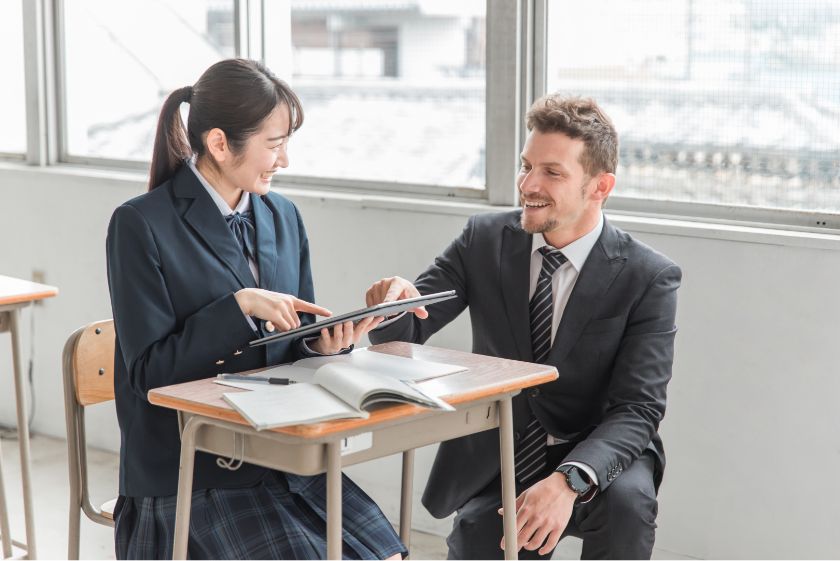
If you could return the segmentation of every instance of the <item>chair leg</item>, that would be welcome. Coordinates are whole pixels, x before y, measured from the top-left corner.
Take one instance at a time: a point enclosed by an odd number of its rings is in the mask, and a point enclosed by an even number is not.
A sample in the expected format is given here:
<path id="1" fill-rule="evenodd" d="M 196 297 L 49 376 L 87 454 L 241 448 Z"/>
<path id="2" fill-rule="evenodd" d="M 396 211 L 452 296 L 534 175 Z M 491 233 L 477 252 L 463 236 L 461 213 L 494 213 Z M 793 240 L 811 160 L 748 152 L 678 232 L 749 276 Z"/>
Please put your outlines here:
<path id="1" fill-rule="evenodd" d="M 80 554 L 79 550 L 80 542 L 80 523 L 82 504 L 81 461 L 79 436 L 79 417 L 81 413 L 77 404 L 66 402 L 66 407 L 68 458 L 70 493 L 68 536 L 68 560 L 78 560 Z"/>
<path id="2" fill-rule="evenodd" d="M 2 546 L 3 556 L 6 560 L 12 556 L 12 537 L 10 531 L 10 527 L 8 515 L 2 467 L 2 457 L 0 454 L 0 534 L 2 534 Z"/>
<path id="3" fill-rule="evenodd" d="M 80 551 L 80 512 L 81 506 L 79 501 L 75 501 L 71 499 L 69 518 L 68 551 L 68 560 L 79 560 Z"/>

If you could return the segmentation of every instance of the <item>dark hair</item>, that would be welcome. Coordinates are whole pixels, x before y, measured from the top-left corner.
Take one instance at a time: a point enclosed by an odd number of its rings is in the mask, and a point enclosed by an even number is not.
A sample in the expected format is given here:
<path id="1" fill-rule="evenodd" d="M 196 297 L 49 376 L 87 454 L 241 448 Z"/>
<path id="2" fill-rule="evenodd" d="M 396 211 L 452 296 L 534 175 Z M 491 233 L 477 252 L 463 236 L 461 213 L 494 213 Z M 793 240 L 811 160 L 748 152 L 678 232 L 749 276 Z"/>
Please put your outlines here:
<path id="1" fill-rule="evenodd" d="M 543 97 L 534 102 L 526 115 L 526 123 L 529 131 L 534 130 L 544 133 L 558 132 L 574 139 L 583 139 L 584 149 L 580 157 L 580 163 L 590 178 L 602 172 L 615 173 L 617 165 L 619 145 L 618 136 L 611 120 L 593 99 L 577 97 L 566 97 L 555 93 Z"/>
<path id="2" fill-rule="evenodd" d="M 155 138 L 149 181 L 150 191 L 172 177 L 185 162 L 194 155 L 200 159 L 205 155 L 206 149 L 202 137 L 209 129 L 218 128 L 224 132 L 234 154 L 244 148 L 248 138 L 259 130 L 264 120 L 281 104 L 289 107 L 290 117 L 289 134 L 299 129 L 303 122 L 303 110 L 299 99 L 287 84 L 278 78 L 260 62 L 244 59 L 226 59 L 214 64 L 205 71 L 194 85 L 180 88 L 169 95 L 161 110 Z M 180 103 L 190 103 L 186 131 L 180 113 Z"/>

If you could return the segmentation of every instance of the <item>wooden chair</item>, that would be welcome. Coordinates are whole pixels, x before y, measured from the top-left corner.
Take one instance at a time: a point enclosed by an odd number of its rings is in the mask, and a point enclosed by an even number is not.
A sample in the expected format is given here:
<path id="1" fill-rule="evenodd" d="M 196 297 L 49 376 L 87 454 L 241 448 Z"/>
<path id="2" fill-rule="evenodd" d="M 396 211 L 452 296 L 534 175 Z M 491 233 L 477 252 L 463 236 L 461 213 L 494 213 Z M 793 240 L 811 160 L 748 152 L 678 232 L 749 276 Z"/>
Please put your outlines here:
<path id="1" fill-rule="evenodd" d="M 116 498 L 106 502 L 98 509 L 91 504 L 88 484 L 84 407 L 114 399 L 114 366 L 115 336 L 113 319 L 96 322 L 78 329 L 68 339 L 63 350 L 63 371 L 70 485 L 70 502 L 68 559 L 79 559 L 80 525 L 80 510 L 92 521 L 114 527 L 113 511 L 116 503 Z"/>

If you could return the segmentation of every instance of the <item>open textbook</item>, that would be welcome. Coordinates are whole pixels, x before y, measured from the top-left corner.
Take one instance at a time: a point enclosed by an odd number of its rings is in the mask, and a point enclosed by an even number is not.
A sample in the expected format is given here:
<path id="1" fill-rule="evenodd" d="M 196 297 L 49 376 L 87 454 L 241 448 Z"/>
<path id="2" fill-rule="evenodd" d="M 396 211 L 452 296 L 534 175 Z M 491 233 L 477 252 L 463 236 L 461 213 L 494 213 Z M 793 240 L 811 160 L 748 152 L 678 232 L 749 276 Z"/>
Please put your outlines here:
<path id="1" fill-rule="evenodd" d="M 454 410 L 447 403 L 418 389 L 413 382 L 465 370 L 461 366 L 416 360 L 359 349 L 347 355 L 311 358 L 259 372 L 259 376 L 287 378 L 296 383 L 289 385 L 271 385 L 266 382 L 216 380 L 220 384 L 252 390 L 248 392 L 225 393 L 222 397 L 258 430 L 344 418 L 367 418 L 371 407 L 386 403 L 408 403 L 439 410 Z"/>

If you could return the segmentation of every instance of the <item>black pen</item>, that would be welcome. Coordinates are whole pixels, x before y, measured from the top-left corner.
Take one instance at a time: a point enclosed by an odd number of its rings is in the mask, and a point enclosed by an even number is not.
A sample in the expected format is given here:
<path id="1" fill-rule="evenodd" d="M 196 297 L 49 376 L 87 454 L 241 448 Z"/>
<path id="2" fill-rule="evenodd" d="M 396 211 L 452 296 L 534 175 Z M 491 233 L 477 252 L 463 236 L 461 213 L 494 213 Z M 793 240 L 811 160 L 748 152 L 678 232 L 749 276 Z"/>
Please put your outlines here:
<path id="1" fill-rule="evenodd" d="M 296 383 L 297 382 L 288 378 L 269 377 L 252 375 L 230 374 L 218 374 L 217 378 L 225 380 L 232 380 L 250 382 L 265 382 L 276 385 L 287 385 Z"/>

